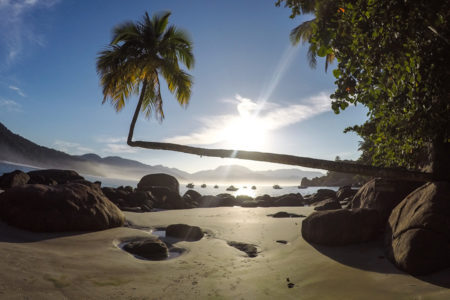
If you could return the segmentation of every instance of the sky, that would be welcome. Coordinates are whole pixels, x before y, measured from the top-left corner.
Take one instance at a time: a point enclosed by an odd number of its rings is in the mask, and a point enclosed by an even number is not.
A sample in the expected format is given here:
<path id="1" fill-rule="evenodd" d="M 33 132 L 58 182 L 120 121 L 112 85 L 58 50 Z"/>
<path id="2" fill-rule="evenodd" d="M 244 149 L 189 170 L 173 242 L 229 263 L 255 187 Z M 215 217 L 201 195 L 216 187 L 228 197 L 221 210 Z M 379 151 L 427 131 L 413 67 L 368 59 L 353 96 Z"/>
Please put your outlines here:
<path id="1" fill-rule="evenodd" d="M 162 89 L 165 117 L 163 122 L 141 116 L 137 121 L 134 140 L 171 142 L 203 147 L 262 151 L 333 160 L 338 156 L 342 159 L 357 159 L 359 137 L 352 133 L 343 134 L 344 128 L 365 122 L 367 109 L 360 106 L 349 108 L 337 115 L 332 112 L 329 97 L 334 91 L 333 63 L 327 73 L 320 58 L 316 69 L 310 69 L 306 56 L 307 45 L 292 46 L 289 40 L 289 31 L 312 16 L 302 16 L 291 20 L 289 9 L 275 6 L 275 1 L 247 0 L 220 1 L 192 0 L 103 1 L 55 0 L 0 0 L 0 121 L 12 131 L 38 144 L 74 154 L 96 153 L 102 156 L 118 156 L 137 160 L 147 164 L 173 167 L 190 172 L 215 168 L 221 165 L 238 164 L 257 170 L 288 168 L 283 165 L 232 159 L 209 158 L 174 152 L 132 148 L 125 143 L 138 96 L 131 97 L 122 111 L 117 113 L 109 103 L 102 104 L 102 92 L 95 66 L 98 55 L 110 42 L 112 29 L 124 21 L 139 21 L 145 13 L 172 12 L 169 22 L 188 32 L 194 44 L 195 67 L 188 72 L 195 78 L 190 103 L 186 108 L 180 106 L 166 87 Z"/>

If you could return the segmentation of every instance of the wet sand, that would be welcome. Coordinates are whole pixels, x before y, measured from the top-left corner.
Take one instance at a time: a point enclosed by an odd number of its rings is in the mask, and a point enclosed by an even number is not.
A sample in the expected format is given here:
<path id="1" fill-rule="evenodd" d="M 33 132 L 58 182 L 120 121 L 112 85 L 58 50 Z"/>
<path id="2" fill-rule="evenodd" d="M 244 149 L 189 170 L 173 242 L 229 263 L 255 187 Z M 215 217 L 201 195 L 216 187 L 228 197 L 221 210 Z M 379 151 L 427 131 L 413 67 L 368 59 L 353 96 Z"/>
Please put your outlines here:
<path id="1" fill-rule="evenodd" d="M 136 236 L 149 236 L 145 230 L 125 227 L 96 232 L 61 234 L 30 233 L 0 223 L 0 299 L 186 299 L 424 299 L 450 299 L 450 269 L 430 276 L 417 278 L 401 272 L 385 259 L 380 241 L 344 247 L 326 247 L 312 246 L 302 239 L 300 232 L 302 218 L 277 219 L 266 216 L 281 211 L 307 215 L 313 210 L 308 207 L 242 208 L 224 207 L 166 211 L 146 213 L 125 213 L 128 220 L 139 226 L 153 228 L 179 223 L 199 226 L 209 233 L 202 240 L 195 242 L 179 242 L 174 246 L 187 249 L 180 257 L 163 261 L 147 261 L 138 259 L 117 247 L 121 239 Z M 258 257 L 250 258 L 244 253 L 228 245 L 227 241 L 243 242 L 258 245 Z M 287 244 L 278 243 L 277 240 L 286 240 Z"/>

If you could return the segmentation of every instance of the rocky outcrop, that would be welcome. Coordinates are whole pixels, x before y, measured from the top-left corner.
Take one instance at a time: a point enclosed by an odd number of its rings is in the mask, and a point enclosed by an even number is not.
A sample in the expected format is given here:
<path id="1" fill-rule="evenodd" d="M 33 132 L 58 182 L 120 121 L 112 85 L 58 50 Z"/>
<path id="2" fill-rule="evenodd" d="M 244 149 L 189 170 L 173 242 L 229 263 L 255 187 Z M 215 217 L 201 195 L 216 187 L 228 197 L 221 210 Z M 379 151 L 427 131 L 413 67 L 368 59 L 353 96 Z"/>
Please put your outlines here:
<path id="1" fill-rule="evenodd" d="M 450 183 L 446 182 L 434 182 L 425 184 L 408 195 L 401 203 L 397 205 L 390 215 L 387 226 L 385 237 L 385 242 L 387 257 L 401 269 L 413 275 L 422 275 L 450 267 Z"/>
<path id="2" fill-rule="evenodd" d="M 199 205 L 199 207 L 205 208 L 206 207 L 218 207 L 221 201 L 221 198 L 216 196 L 208 195 L 204 195 L 206 196 L 201 196 L 198 201 Z"/>
<path id="3" fill-rule="evenodd" d="M 168 189 L 174 193 L 179 194 L 179 184 L 178 180 L 174 177 L 170 175 L 161 173 L 156 173 L 158 174 L 150 174 L 143 177 L 139 182 L 137 186 L 137 189 L 141 191 L 149 191 L 154 187 L 163 187 Z"/>
<path id="4" fill-rule="evenodd" d="M 187 225 L 185 224 L 171 224 L 173 225 L 169 225 L 166 229 L 166 236 L 170 237 L 174 237 L 182 240 L 189 241 L 197 241 L 201 239 L 204 235 L 200 227 Z"/>
<path id="5" fill-rule="evenodd" d="M 336 193 L 336 197 L 339 202 L 349 197 L 353 197 L 358 191 L 357 189 L 352 189 L 352 187 L 350 186 L 342 186 L 344 187 L 340 187 Z"/>
<path id="6" fill-rule="evenodd" d="M 19 170 L 15 170 L 15 171 L 9 173 L 5 173 L 1 176 L 0 177 L 0 189 L 8 189 L 13 187 L 22 185 L 26 184 L 30 180 L 30 176 L 27 174 Z"/>
<path id="7" fill-rule="evenodd" d="M 329 210 L 341 209 L 342 208 L 339 202 L 335 199 L 330 198 L 319 202 L 314 203 L 314 210 L 318 211 Z"/>
<path id="8" fill-rule="evenodd" d="M 187 190 L 183 196 L 184 197 L 188 196 L 194 201 L 198 201 L 199 199 L 202 195 L 198 192 L 194 190 L 190 189 L 191 190 Z"/>
<path id="9" fill-rule="evenodd" d="M 152 260 L 163 260 L 168 258 L 169 254 L 168 248 L 165 243 L 160 240 L 156 238 L 149 237 L 147 238 L 136 238 L 123 242 L 122 249 L 140 258 Z"/>
<path id="10" fill-rule="evenodd" d="M 11 188 L 4 193 L 0 194 L 0 218 L 7 223 L 13 226 L 33 231 L 45 232 L 82 231 L 101 230 L 113 227 L 122 226 L 124 223 L 124 216 L 117 206 L 107 199 L 99 188 L 95 185 L 89 186 L 77 183 L 69 183 L 53 186 L 48 186 L 37 184 L 28 184 Z"/>
<path id="11" fill-rule="evenodd" d="M 371 180 L 361 187 L 352 200 L 351 208 L 369 208 L 379 210 L 383 223 L 387 220 L 393 209 L 399 203 L 410 193 L 423 184 L 421 183 L 406 181 L 376 178 Z"/>
<path id="12" fill-rule="evenodd" d="M 334 190 L 328 189 L 318 189 L 317 192 L 310 197 L 308 199 L 309 204 L 313 204 L 330 198 L 335 199 L 336 197 L 336 193 Z"/>
<path id="13" fill-rule="evenodd" d="M 72 170 L 48 169 L 44 170 L 37 170 L 28 172 L 30 179 L 28 183 L 33 184 L 39 184 L 50 185 L 63 184 L 74 181 L 81 180 L 85 179 L 76 172 Z"/>
<path id="14" fill-rule="evenodd" d="M 303 197 L 299 193 L 297 194 L 289 194 L 278 197 L 273 201 L 273 206 L 303 206 Z"/>
<path id="15" fill-rule="evenodd" d="M 373 209 L 356 209 L 352 210 L 341 209 L 337 210 L 319 211 L 313 213 L 303 220 L 301 232 L 304 239 L 309 242 L 324 245 L 334 246 L 339 245 L 346 245 L 356 243 L 365 242 L 373 239 L 381 232 L 381 226 L 379 212 Z"/>
<path id="16" fill-rule="evenodd" d="M 187 203 L 178 193 L 173 191 L 173 190 L 166 187 L 148 187 L 147 189 L 151 194 L 153 199 L 154 207 L 158 208 L 167 209 L 183 209 L 190 208 Z"/>

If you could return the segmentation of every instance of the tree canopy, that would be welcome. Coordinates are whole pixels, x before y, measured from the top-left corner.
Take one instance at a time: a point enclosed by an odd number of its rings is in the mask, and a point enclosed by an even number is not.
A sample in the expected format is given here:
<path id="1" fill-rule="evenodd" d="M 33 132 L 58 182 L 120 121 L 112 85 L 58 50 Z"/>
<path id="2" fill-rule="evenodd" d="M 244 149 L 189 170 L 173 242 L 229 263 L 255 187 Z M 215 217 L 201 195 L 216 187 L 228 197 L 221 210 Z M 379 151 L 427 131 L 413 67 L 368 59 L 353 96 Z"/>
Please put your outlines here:
<path id="1" fill-rule="evenodd" d="M 361 145 L 365 159 L 379 166 L 401 166 L 411 168 L 418 168 L 429 145 L 435 143 L 450 143 L 450 23 L 450 2 L 437 0 L 342 0 L 338 1 L 326 0 L 317 1 L 305 0 L 277 0 L 277 6 L 282 4 L 291 9 L 293 18 L 302 13 L 313 12 L 315 18 L 310 26 L 311 30 L 308 40 L 312 54 L 322 57 L 333 54 L 338 63 L 333 72 L 336 79 L 336 89 L 331 96 L 333 110 L 337 113 L 345 109 L 351 104 L 362 104 L 369 109 L 367 123 L 346 129 L 356 131 L 364 139 Z"/>

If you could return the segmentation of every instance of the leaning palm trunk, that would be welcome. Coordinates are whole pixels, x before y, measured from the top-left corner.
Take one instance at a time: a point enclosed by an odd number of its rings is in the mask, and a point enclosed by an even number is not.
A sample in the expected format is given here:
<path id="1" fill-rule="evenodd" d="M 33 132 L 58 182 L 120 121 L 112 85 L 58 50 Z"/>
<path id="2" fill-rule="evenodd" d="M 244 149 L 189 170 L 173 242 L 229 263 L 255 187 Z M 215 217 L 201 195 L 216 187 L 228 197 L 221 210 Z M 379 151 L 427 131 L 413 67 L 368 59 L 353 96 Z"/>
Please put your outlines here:
<path id="1" fill-rule="evenodd" d="M 324 160 L 290 155 L 251 151 L 234 150 L 220 149 L 208 149 L 169 143 L 138 141 L 131 141 L 130 138 L 128 145 L 134 147 L 139 147 L 149 149 L 174 151 L 204 156 L 226 158 L 234 158 L 292 165 L 332 171 L 378 177 L 399 179 L 411 181 L 419 181 L 421 182 L 439 180 L 441 178 L 435 178 L 432 173 L 420 172 L 394 168 L 384 168 L 371 166 L 348 162 Z"/>

